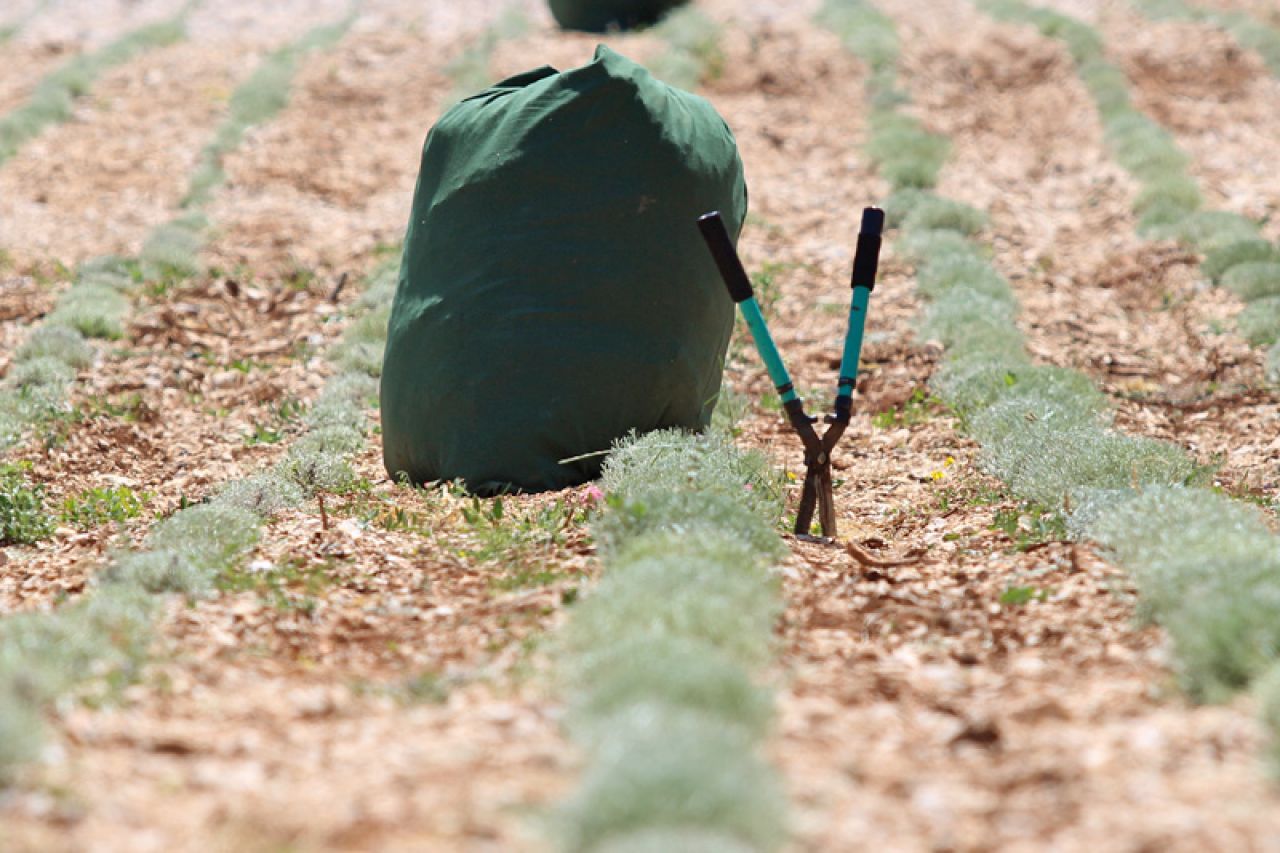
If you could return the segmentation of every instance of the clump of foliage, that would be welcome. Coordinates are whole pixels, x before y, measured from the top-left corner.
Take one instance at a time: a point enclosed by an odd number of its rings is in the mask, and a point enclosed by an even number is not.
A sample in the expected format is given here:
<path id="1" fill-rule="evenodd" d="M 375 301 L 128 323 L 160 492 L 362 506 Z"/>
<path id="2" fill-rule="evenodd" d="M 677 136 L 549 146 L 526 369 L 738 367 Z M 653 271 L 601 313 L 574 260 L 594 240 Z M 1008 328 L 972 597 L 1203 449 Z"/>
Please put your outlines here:
<path id="1" fill-rule="evenodd" d="M 772 770 L 757 756 L 750 741 L 737 730 L 720 725 L 717 720 L 659 704 L 637 704 L 614 716 L 612 736 L 591 753 L 582 782 L 561 813 L 567 851 L 591 851 L 615 838 L 655 828 L 689 828 L 730 837 L 755 851 L 779 850 L 786 837 L 782 790 Z"/>
<path id="2" fill-rule="evenodd" d="M 138 494 L 126 486 L 96 487 L 88 489 L 76 496 L 69 497 L 64 500 L 61 513 L 63 522 L 86 530 L 108 522 L 121 522 L 137 517 L 142 511 L 149 497 L 146 493 Z"/>
<path id="3" fill-rule="evenodd" d="M 1228 269 L 1222 277 L 1222 285 L 1247 301 L 1280 295 L 1280 261 L 1262 262 L 1253 261 L 1237 264 Z"/>
<path id="4" fill-rule="evenodd" d="M 55 527 L 54 520 L 46 511 L 43 486 L 30 482 L 28 475 L 31 466 L 24 464 L 1 464 L 0 469 L 0 546 L 15 544 L 31 544 L 51 536 Z"/>
<path id="5" fill-rule="evenodd" d="M 1254 345 L 1261 346 L 1274 344 L 1280 341 L 1280 296 L 1266 296 L 1249 303 L 1236 319 L 1242 334 Z"/>
<path id="6" fill-rule="evenodd" d="M 969 237 L 977 233 L 986 225 L 986 218 L 983 213 L 968 205 L 934 195 L 921 196 L 918 202 L 905 217 L 903 227 L 907 230 L 934 229 L 947 229 Z"/>
<path id="7" fill-rule="evenodd" d="M 1264 239 L 1256 236 L 1245 240 L 1233 242 L 1213 248 L 1207 251 L 1201 266 L 1202 271 L 1214 281 L 1220 281 L 1230 269 L 1240 264 L 1253 263 L 1280 263 L 1280 250 Z"/>
<path id="8" fill-rule="evenodd" d="M 0 164 L 10 158 L 24 144 L 38 135 L 51 125 L 66 121 L 72 117 L 74 101 L 88 93 L 94 80 L 102 73 L 112 67 L 123 63 L 149 49 L 175 43 L 185 35 L 183 15 L 173 19 L 132 31 L 92 53 L 78 55 L 47 75 L 39 82 L 26 102 L 0 118 Z"/>

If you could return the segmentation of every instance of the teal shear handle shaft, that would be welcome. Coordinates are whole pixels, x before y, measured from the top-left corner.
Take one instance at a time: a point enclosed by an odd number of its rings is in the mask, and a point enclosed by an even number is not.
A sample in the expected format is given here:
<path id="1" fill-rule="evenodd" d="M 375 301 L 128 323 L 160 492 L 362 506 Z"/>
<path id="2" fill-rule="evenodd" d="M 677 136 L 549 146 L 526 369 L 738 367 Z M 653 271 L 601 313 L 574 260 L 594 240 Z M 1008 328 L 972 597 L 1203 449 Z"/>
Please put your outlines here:
<path id="1" fill-rule="evenodd" d="M 742 315 L 747 324 L 758 352 L 774 385 L 784 404 L 798 398 L 790 377 L 781 358 L 756 299 L 752 296 L 738 303 Z"/>
<path id="2" fill-rule="evenodd" d="M 797 394 L 754 295 L 749 279 L 735 250 L 718 212 L 712 212 L 698 218 L 698 227 L 713 257 L 733 301 L 737 303 L 766 369 L 784 404 L 797 400 Z"/>
<path id="3" fill-rule="evenodd" d="M 851 279 L 852 298 L 841 364 L 838 390 L 835 405 L 836 418 L 847 422 L 851 411 L 853 394 L 856 384 L 867 313 L 871 294 L 875 286 L 884 220 L 884 212 L 876 207 L 864 208 Z"/>
<path id="4" fill-rule="evenodd" d="M 839 378 L 838 397 L 851 398 L 856 384 L 860 355 L 864 334 L 864 329 L 871 291 L 864 288 L 857 288 L 853 292 Z"/>

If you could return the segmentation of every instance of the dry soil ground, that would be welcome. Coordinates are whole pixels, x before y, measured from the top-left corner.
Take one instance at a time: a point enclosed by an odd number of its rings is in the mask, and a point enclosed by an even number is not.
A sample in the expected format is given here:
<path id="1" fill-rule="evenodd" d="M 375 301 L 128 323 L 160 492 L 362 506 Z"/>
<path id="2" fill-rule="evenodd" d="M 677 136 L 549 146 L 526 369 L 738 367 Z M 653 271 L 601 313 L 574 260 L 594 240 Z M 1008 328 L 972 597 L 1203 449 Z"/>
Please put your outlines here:
<path id="1" fill-rule="evenodd" d="M 1022 551 L 991 522 L 1013 503 L 978 468 L 978 452 L 939 406 L 918 402 L 939 352 L 915 336 L 912 270 L 889 247 L 873 305 L 859 409 L 838 458 L 841 544 L 789 539 L 772 757 L 783 771 L 793 807 L 793 849 L 1280 850 L 1280 799 L 1259 762 L 1264 739 L 1249 702 L 1196 708 L 1176 692 L 1163 633 L 1137 622 L 1127 579 L 1087 545 L 1049 542 Z M 289 567 L 275 588 L 253 581 L 199 602 L 171 602 L 147 676 L 110 706 L 59 708 L 54 746 L 0 800 L 5 850 L 541 850 L 540 814 L 574 783 L 576 757 L 557 731 L 559 708 L 547 652 L 571 594 L 596 571 L 589 541 L 577 526 L 556 542 L 492 549 L 450 492 L 416 493 L 386 483 L 375 435 L 359 463 L 371 489 L 330 508 L 327 529 L 314 506 L 270 523 L 251 564 Z M 447 65 L 501 9 L 497 2 L 430 4 L 372 0 L 340 45 L 303 63 L 289 106 L 228 159 L 229 180 L 211 204 L 210 276 L 169 292 L 141 294 L 129 333 L 78 386 L 75 403 L 93 415 L 19 449 L 55 501 L 91 486 L 123 483 L 150 494 L 149 518 L 275 460 L 282 445 L 246 442 L 258 426 L 274 426 L 284 401 L 308 402 L 324 379 L 315 352 L 336 338 L 351 289 L 333 292 L 340 275 L 359 276 L 402 231 L 424 134 L 452 94 Z M 1091 103 L 1061 45 L 1029 30 L 995 23 L 962 0 L 884 0 L 904 39 L 902 78 L 924 123 L 955 142 L 939 190 L 990 211 L 996 265 L 1015 283 L 1034 354 L 1087 371 L 1115 400 L 1126 429 L 1183 443 L 1205 461 L 1221 457 L 1223 487 L 1277 498 L 1280 405 L 1259 387 L 1259 356 L 1229 330 L 1237 302 L 1198 283 L 1193 256 L 1135 234 L 1131 180 L 1109 159 Z M 0 367 L 63 286 L 55 270 L 101 252 L 136 252 L 148 229 L 170 218 L 201 146 L 258 55 L 343 10 L 342 4 L 234 2 L 196 12 L 190 42 L 146 54 L 103 75 L 70 122 L 49 130 L 0 168 L 0 242 L 10 262 L 0 273 Z M 704 4 L 723 27 L 724 72 L 703 90 L 736 131 L 754 206 L 743 249 L 749 267 L 771 269 L 779 286 L 771 323 L 802 387 L 824 397 L 834 378 L 856 211 L 887 193 L 865 154 L 864 68 L 811 19 L 815 3 L 731 4 Z M 1280 221 L 1275 145 L 1280 84 L 1219 34 L 1191 24 L 1148 24 L 1113 4 L 1075 0 L 1060 6 L 1099 24 L 1147 109 L 1177 133 L 1215 205 Z M 0 551 L 0 609 L 48 608 L 78 594 L 119 538 L 140 538 L 146 518 Z M 0 109 L 13 105 L 55 61 L 177 5 L 54 3 L 2 51 Z M 768 381 L 746 346 L 735 346 L 729 381 L 751 402 L 739 439 L 799 472 L 800 452 L 769 401 Z M 529 5 L 530 31 L 496 46 L 491 74 L 586 61 L 597 39 L 556 33 L 540 5 Z M 516 518 L 587 499 L 582 491 L 511 501 Z M 615 47 L 642 59 L 661 49 L 651 36 L 612 36 Z M 1034 587 L 1040 599 L 1018 607 L 1001 602 L 1008 587 Z"/>

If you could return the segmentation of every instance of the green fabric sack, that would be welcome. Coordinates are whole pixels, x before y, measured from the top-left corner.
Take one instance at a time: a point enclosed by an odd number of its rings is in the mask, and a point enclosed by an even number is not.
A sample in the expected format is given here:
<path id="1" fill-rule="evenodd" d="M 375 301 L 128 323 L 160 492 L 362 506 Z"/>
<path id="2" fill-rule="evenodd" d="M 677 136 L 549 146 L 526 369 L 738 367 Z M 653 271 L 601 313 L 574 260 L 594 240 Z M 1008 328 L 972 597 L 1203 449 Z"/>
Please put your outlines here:
<path id="1" fill-rule="evenodd" d="M 550 9 L 556 21 L 562 28 L 592 32 L 604 32 L 610 29 L 628 29 L 654 24 L 670 10 L 684 4 L 688 0 L 549 0 Z"/>
<path id="2" fill-rule="evenodd" d="M 628 432 L 673 427 L 705 429 L 717 398 L 734 310 L 696 227 L 696 217 L 717 208 L 736 237 L 746 216 L 747 194 L 736 143 L 726 124 L 706 100 L 655 80 L 645 69 L 601 45 L 590 64 L 564 72 L 545 67 L 506 80 L 448 110 L 426 138 L 389 328 L 380 389 L 385 466 L 393 477 L 407 476 L 414 482 L 461 479 L 477 494 L 549 490 L 575 485 L 599 475 L 601 456 L 561 464 L 567 458 L 603 451 Z"/>

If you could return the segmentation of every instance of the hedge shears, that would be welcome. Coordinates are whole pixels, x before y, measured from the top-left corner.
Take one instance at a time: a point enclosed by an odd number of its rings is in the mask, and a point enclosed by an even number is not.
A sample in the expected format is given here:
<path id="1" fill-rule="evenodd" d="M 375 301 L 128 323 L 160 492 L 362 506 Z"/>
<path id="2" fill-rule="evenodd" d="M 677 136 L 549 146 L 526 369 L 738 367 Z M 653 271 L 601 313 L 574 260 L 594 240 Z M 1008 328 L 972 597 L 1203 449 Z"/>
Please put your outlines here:
<path id="1" fill-rule="evenodd" d="M 739 308 L 768 374 L 778 393 L 790 425 L 799 436 L 804 446 L 806 471 L 795 527 L 796 535 L 809 535 L 816 506 L 822 536 L 837 537 L 837 523 L 833 495 L 831 454 L 849 424 L 870 295 L 875 285 L 884 219 L 883 211 L 872 206 L 864 209 L 856 246 L 851 279 L 852 297 L 833 412 L 824 418 L 829 428 L 820 436 L 814 426 L 818 418 L 807 415 L 769 330 L 746 273 L 718 212 L 712 212 L 698 218 L 698 226 L 732 298 Z"/>

